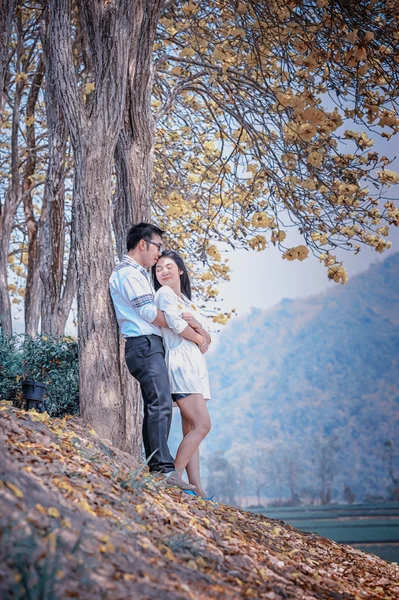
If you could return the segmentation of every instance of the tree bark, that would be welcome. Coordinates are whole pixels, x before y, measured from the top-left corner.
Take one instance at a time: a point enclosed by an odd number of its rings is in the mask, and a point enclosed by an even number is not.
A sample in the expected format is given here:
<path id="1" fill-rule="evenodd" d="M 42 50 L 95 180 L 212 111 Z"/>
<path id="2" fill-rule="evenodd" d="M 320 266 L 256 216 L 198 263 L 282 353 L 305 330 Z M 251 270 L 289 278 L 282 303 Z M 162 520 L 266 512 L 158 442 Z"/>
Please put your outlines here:
<path id="1" fill-rule="evenodd" d="M 10 171 L 11 175 L 11 181 L 6 191 L 4 200 L 2 204 L 0 202 L 0 324 L 7 335 L 12 336 L 12 322 L 11 305 L 8 290 L 8 280 L 7 271 L 9 246 L 14 217 L 22 198 L 21 191 L 19 171 L 19 147 L 18 134 L 20 122 L 20 112 L 22 95 L 25 85 L 24 81 L 20 80 L 15 86 L 14 102 L 12 110 L 11 143 Z M 17 51 L 18 55 L 17 62 L 18 67 L 23 52 L 22 37 L 20 23 L 18 23 L 18 40 Z M 26 67 L 25 63 L 22 68 Z"/>
<path id="2" fill-rule="evenodd" d="M 73 245 L 76 251 L 80 385 L 81 412 L 85 420 L 91 423 L 100 437 L 110 439 L 115 446 L 133 453 L 137 457 L 141 457 L 141 439 L 134 421 L 132 402 L 136 387 L 126 368 L 116 321 L 109 294 L 108 280 L 114 264 L 111 230 L 111 190 L 112 162 L 119 133 L 126 94 L 127 68 L 131 43 L 136 43 L 143 16 L 143 3 L 120 0 L 110 3 L 88 0 L 81 3 L 94 69 L 95 89 L 91 112 L 87 114 L 78 90 L 74 70 L 70 39 L 70 2 L 66 0 L 52 0 L 50 7 L 50 42 L 57 95 L 65 117 L 74 151 L 75 167 L 73 209 Z"/>
<path id="3" fill-rule="evenodd" d="M 33 201 L 31 189 L 36 168 L 36 147 L 35 126 L 34 122 L 36 105 L 44 74 L 44 64 L 42 53 L 39 58 L 35 76 L 33 78 L 26 106 L 26 117 L 28 121 L 26 131 L 28 157 L 26 161 L 24 176 L 22 182 L 22 194 L 28 237 L 28 270 L 26 283 L 24 308 L 25 316 L 25 333 L 33 337 L 37 336 L 41 312 L 42 287 L 40 277 L 40 262 L 42 239 L 43 211 L 39 218 L 35 217 L 33 209 Z"/>
<path id="4" fill-rule="evenodd" d="M 9 43 L 12 27 L 12 21 L 15 2 L 14 0 L 2 0 L 0 4 L 0 113 L 2 113 L 3 105 L 3 93 L 5 70 L 9 49 Z"/>
<path id="5" fill-rule="evenodd" d="M 18 196 L 14 196 L 10 187 L 6 190 L 6 194 L 3 206 L 0 206 L 0 327 L 6 335 L 11 336 L 13 332 L 12 325 L 11 306 L 8 288 L 7 268 L 8 260 L 8 250 L 13 218 L 18 205 Z"/>
<path id="6" fill-rule="evenodd" d="M 0 326 L 7 335 L 12 336 L 12 328 L 11 305 L 8 291 L 7 274 L 8 249 L 13 217 L 16 211 L 18 198 L 13 193 L 14 190 L 9 187 L 6 192 L 3 204 L 0 203 Z M 14 7 L 14 0 L 1 1 L 0 10 L 0 113 L 2 113 L 3 107 L 3 93 L 5 70 L 9 49 L 9 43 L 12 26 L 12 19 Z"/>
<path id="7" fill-rule="evenodd" d="M 126 251 L 126 240 L 127 232 L 133 223 L 151 221 L 151 182 L 154 158 L 155 125 L 151 109 L 151 98 L 153 83 L 152 49 L 158 21 L 164 2 L 162 1 L 147 3 L 137 41 L 132 45 L 129 57 L 129 71 L 126 98 L 126 104 L 123 117 L 123 127 L 119 135 L 115 153 L 116 181 L 116 191 L 113 210 L 113 226 L 119 259 Z M 137 381 L 133 380 L 134 389 L 129 402 L 124 403 L 125 426 L 128 438 L 135 439 L 141 451 L 141 393 Z M 122 375 L 125 379 L 131 377 L 127 372 L 122 351 L 120 355 Z M 120 335 L 120 347 L 125 345 Z"/>
<path id="8" fill-rule="evenodd" d="M 67 142 L 67 129 L 64 117 L 56 95 L 55 86 L 51 64 L 52 55 L 50 49 L 48 38 L 48 11 L 46 11 L 46 20 L 42 37 L 45 57 L 45 75 L 46 79 L 45 96 L 48 136 L 49 158 L 43 202 L 46 212 L 44 220 L 43 237 L 43 247 L 40 271 L 43 289 L 41 332 L 58 337 L 63 334 L 76 290 L 76 274 L 74 250 L 71 241 L 70 245 L 67 271 L 64 281 L 65 225 L 65 166 Z"/>
<path id="9" fill-rule="evenodd" d="M 113 221 L 118 257 L 122 256 L 126 250 L 126 234 L 132 224 L 142 221 L 151 221 L 151 181 L 153 169 L 154 153 L 155 124 L 151 109 L 151 97 L 153 86 L 153 77 L 152 50 L 158 21 L 164 2 L 153 2 L 144 15 L 137 46 L 133 47 L 129 59 L 129 79 L 127 93 L 127 99 L 123 121 L 123 128 L 119 136 L 115 156 L 117 183 L 113 215 Z"/>

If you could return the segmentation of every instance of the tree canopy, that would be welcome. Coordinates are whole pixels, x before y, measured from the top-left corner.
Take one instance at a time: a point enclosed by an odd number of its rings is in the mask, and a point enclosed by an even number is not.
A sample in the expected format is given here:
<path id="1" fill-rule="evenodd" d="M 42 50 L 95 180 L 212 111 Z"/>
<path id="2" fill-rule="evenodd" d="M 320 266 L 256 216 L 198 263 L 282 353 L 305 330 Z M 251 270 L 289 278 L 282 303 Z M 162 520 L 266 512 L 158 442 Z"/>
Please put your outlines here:
<path id="1" fill-rule="evenodd" d="M 152 56 L 146 56 L 152 113 L 146 115 L 148 152 L 155 153 L 152 188 L 146 191 L 154 220 L 166 229 L 171 243 L 187 257 L 197 274 L 197 290 L 209 298 L 216 297 L 218 281 L 230 276 L 227 261 L 221 258 L 219 242 L 263 251 L 269 243 L 278 245 L 287 260 L 303 260 L 311 249 L 325 263 L 330 278 L 344 283 L 348 276 L 333 254 L 337 247 L 357 251 L 365 244 L 381 252 L 391 245 L 387 238 L 390 225 L 399 225 L 398 207 L 384 197 L 388 186 L 398 182 L 398 175 L 389 169 L 389 159 L 372 150 L 374 136 L 389 139 L 399 131 L 398 106 L 398 18 L 394 1 L 345 3 L 338 1 L 241 2 L 234 0 L 205 0 L 198 2 L 166 2 L 160 20 L 154 24 Z M 21 277 L 29 260 L 26 245 L 42 211 L 47 153 L 46 139 L 50 134 L 45 113 L 43 66 L 44 53 L 40 32 L 45 16 L 45 4 L 38 1 L 17 3 L 10 49 L 7 57 L 2 142 L 3 166 L 3 205 L 10 176 L 17 178 L 12 164 L 19 160 L 19 181 L 12 184 L 23 189 L 23 211 L 15 212 L 12 238 L 19 243 L 10 250 L 12 270 Z M 87 115 L 93 113 L 100 83 L 95 81 L 96 56 L 89 44 L 79 2 L 75 3 L 72 22 L 73 50 L 79 93 L 85 102 Z M 293 249 L 285 246 L 287 227 L 298 226 L 305 243 Z M 23 296 L 24 281 L 12 282 L 10 291 Z M 149 22 L 146 15 L 141 24 L 137 53 Z M 134 100 L 144 108 L 142 78 Z M 64 166 L 64 181 L 71 175 L 70 169 Z M 96 10 L 108 10 L 99 3 Z"/>

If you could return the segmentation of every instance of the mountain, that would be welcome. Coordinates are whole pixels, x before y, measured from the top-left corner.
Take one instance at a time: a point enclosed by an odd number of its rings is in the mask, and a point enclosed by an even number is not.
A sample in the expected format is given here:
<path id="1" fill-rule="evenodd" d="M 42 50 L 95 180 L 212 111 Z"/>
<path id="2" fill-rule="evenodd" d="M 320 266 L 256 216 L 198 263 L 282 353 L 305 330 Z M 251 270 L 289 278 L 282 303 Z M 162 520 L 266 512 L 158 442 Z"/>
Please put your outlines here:
<path id="1" fill-rule="evenodd" d="M 308 501 L 340 499 L 346 486 L 358 501 L 370 496 L 388 498 L 399 484 L 399 469 L 395 457 L 399 450 L 399 378 L 399 254 L 395 254 L 352 279 L 344 286 L 337 286 L 320 295 L 298 300 L 284 300 L 270 310 L 253 309 L 248 317 L 235 319 L 222 334 L 216 351 L 208 360 L 212 392 L 211 409 L 213 428 L 203 446 L 212 478 L 212 456 L 223 455 L 234 466 L 237 479 L 246 490 L 236 489 L 236 495 L 254 494 L 257 486 L 262 487 L 262 494 L 272 498 L 283 497 L 302 498 L 306 495 Z M 181 434 L 174 431 L 175 442 Z"/>

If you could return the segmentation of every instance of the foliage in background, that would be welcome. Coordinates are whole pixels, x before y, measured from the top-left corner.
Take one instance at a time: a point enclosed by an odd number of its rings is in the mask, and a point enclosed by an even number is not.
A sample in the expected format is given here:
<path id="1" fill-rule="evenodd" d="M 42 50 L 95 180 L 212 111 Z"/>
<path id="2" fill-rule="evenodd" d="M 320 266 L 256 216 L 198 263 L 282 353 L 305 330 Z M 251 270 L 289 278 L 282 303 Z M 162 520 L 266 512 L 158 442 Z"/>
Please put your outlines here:
<path id="1" fill-rule="evenodd" d="M 7 400 L 20 401 L 22 397 L 22 381 L 27 378 L 47 383 L 46 411 L 53 417 L 68 414 L 78 414 L 79 410 L 78 346 L 76 341 L 71 337 L 56 338 L 41 336 L 34 338 L 29 336 L 15 335 L 11 338 L 5 335 L 2 329 L 0 329 L 0 399 Z"/>

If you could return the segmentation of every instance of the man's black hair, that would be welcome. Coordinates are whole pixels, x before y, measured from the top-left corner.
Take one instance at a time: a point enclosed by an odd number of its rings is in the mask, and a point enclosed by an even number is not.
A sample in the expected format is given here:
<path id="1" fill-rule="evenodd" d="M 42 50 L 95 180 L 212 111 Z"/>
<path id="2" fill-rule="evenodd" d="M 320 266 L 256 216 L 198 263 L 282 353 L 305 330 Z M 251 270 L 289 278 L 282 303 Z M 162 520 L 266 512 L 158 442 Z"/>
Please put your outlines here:
<path id="1" fill-rule="evenodd" d="M 151 241 L 153 236 L 156 235 L 162 236 L 165 232 L 155 225 L 147 223 L 142 222 L 132 226 L 128 232 L 127 237 L 127 251 L 133 250 L 137 246 L 141 239 L 143 239 L 147 241 Z"/>

